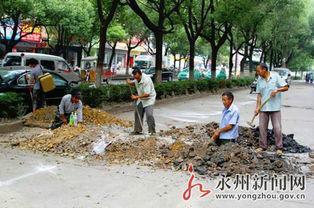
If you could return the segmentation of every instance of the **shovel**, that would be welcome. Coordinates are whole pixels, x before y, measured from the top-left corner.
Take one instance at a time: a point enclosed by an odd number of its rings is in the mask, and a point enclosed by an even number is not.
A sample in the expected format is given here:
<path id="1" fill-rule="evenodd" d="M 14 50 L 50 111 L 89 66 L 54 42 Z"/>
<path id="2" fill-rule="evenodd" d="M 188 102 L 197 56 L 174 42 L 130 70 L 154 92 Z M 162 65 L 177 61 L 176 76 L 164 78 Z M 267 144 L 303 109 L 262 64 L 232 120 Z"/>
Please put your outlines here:
<path id="1" fill-rule="evenodd" d="M 143 124 L 141 119 L 140 114 L 137 107 L 137 102 L 135 101 L 133 101 L 133 105 L 137 114 L 142 130 L 143 128 Z M 132 90 L 130 86 L 131 85 L 127 85 L 129 86 L 130 94 L 133 95 Z M 146 139 L 145 133 L 143 131 L 144 138 Z"/>
<path id="2" fill-rule="evenodd" d="M 247 122 L 247 123 L 251 128 L 255 128 L 255 125 L 253 123 L 258 114 L 255 114 L 252 119 L 251 121 Z M 260 106 L 259 111 L 263 108 L 266 103 L 272 98 L 270 96 L 268 99 L 264 101 L 264 103 Z"/>

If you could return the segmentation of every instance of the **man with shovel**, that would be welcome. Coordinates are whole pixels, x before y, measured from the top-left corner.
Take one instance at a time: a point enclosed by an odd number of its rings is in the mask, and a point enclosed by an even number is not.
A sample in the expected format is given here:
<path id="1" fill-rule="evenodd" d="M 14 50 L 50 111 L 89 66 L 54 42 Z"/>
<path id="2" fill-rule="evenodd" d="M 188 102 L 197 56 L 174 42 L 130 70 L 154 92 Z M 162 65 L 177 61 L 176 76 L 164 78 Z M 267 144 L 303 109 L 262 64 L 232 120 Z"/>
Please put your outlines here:
<path id="1" fill-rule="evenodd" d="M 134 81 L 127 79 L 127 84 L 130 86 L 135 86 L 137 90 L 137 95 L 131 95 L 131 99 L 134 100 L 135 105 L 136 103 L 135 110 L 135 119 L 134 132 L 132 132 L 132 134 L 137 135 L 142 133 L 143 129 L 143 117 L 145 112 L 146 114 L 146 118 L 149 132 L 151 135 L 156 133 L 155 126 L 155 122 L 153 114 L 153 105 L 155 104 L 156 94 L 154 87 L 154 85 L 151 79 L 148 75 L 144 74 L 142 74 L 141 70 L 136 68 L 137 69 L 134 69 L 132 73 L 134 78 Z"/>
<path id="2" fill-rule="evenodd" d="M 281 79 L 277 73 L 270 72 L 266 64 L 261 63 L 257 66 L 256 71 L 259 76 L 257 83 L 257 89 L 256 87 L 257 97 L 255 115 L 259 115 L 259 130 L 260 132 L 259 147 L 255 152 L 260 152 L 267 149 L 267 134 L 269 119 L 270 118 L 272 122 L 273 129 L 275 136 L 276 147 L 277 151 L 276 152 L 278 156 L 282 156 L 282 151 L 283 145 L 282 140 L 281 117 L 281 110 L 280 112 L 281 104 L 281 92 L 287 91 L 289 87 L 287 83 L 282 79 Z"/>

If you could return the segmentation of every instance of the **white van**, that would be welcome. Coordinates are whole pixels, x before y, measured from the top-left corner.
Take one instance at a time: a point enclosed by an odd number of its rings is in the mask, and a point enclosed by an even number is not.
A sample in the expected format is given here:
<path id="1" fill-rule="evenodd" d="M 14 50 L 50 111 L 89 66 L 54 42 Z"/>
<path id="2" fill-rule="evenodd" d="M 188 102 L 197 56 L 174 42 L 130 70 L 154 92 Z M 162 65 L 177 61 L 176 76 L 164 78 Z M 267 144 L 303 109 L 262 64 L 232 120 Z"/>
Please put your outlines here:
<path id="1" fill-rule="evenodd" d="M 64 58 L 57 56 L 45 54 L 38 53 L 16 52 L 8 52 L 4 58 L 2 63 L 2 67 L 7 67 L 24 66 L 28 66 L 28 61 L 32 58 L 38 60 L 41 65 L 46 69 L 52 71 L 60 73 L 61 75 L 69 81 L 79 81 L 80 79 L 79 75 L 74 72 L 65 60 Z"/>

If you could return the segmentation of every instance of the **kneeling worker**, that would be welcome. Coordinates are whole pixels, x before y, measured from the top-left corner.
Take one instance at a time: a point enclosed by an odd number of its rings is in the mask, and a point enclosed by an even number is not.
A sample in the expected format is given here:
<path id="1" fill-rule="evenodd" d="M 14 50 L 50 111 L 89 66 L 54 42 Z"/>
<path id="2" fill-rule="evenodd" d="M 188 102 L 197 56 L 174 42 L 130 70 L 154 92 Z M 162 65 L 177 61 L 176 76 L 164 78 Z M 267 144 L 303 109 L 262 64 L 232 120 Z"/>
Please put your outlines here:
<path id="1" fill-rule="evenodd" d="M 53 129 L 60 127 L 63 124 L 67 124 L 69 121 L 71 113 L 77 112 L 77 121 L 82 123 L 83 119 L 83 114 L 82 109 L 83 111 L 83 106 L 81 100 L 81 95 L 80 91 L 76 90 L 71 90 L 71 94 L 64 95 L 59 106 L 58 107 L 58 111 L 55 120 L 50 128 Z"/>
<path id="2" fill-rule="evenodd" d="M 227 91 L 222 94 L 222 101 L 225 108 L 224 109 L 223 108 L 221 121 L 218 130 L 216 130 L 210 141 L 210 145 L 216 142 L 218 145 L 225 144 L 229 142 L 235 142 L 239 136 L 238 129 L 240 115 L 239 117 L 239 111 L 236 105 L 233 104 L 234 98 L 234 94 L 233 96 L 232 92 Z"/>

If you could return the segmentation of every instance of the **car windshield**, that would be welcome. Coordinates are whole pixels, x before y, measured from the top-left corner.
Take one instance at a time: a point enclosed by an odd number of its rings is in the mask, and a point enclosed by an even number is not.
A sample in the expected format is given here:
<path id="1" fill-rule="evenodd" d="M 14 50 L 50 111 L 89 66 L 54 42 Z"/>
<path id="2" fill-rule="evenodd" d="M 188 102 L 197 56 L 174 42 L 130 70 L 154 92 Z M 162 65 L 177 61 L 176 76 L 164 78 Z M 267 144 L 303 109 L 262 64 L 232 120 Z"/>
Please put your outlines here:
<path id="1" fill-rule="evenodd" d="M 284 76 L 287 75 L 287 72 L 283 70 L 276 70 L 275 68 L 274 72 L 277 72 L 280 76 Z"/>
<path id="2" fill-rule="evenodd" d="M 19 74 L 21 73 L 18 71 L 1 70 L 0 71 L 0 78 L 1 76 L 0 81 L 3 82 L 7 82 L 13 79 Z"/>
<path id="3" fill-rule="evenodd" d="M 20 56 L 7 56 L 5 60 L 4 61 L 3 66 L 21 66 L 21 60 L 22 60 Z"/>
<path id="4" fill-rule="evenodd" d="M 149 68 L 145 70 L 145 74 L 153 74 L 155 72 L 155 68 Z"/>

